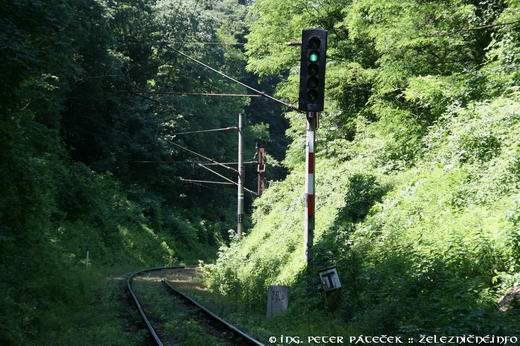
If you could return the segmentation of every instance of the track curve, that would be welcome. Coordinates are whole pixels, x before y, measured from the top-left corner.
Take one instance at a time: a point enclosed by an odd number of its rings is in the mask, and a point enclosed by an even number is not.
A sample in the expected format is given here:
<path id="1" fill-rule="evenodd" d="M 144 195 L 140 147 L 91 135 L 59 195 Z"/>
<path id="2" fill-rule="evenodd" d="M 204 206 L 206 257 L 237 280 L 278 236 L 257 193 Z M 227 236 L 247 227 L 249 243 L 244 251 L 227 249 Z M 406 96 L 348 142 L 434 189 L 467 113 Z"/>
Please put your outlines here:
<path id="1" fill-rule="evenodd" d="M 162 282 L 168 290 L 171 293 L 181 298 L 190 305 L 195 307 L 199 310 L 209 319 L 213 321 L 223 330 L 230 332 L 239 340 L 240 340 L 239 345 L 244 345 L 263 346 L 263 344 L 228 322 L 224 320 L 196 301 L 178 290 L 170 283 L 163 279 Z M 191 269 L 194 267 L 184 266 L 174 266 L 172 267 L 159 267 L 147 269 L 130 274 L 127 280 L 127 289 L 131 296 L 135 306 L 136 306 L 143 321 L 145 323 L 150 335 L 154 341 L 155 344 L 159 346 L 164 346 L 164 344 L 146 313 L 132 286 L 132 282 L 137 276 L 156 271 L 171 270 L 180 270 Z"/>

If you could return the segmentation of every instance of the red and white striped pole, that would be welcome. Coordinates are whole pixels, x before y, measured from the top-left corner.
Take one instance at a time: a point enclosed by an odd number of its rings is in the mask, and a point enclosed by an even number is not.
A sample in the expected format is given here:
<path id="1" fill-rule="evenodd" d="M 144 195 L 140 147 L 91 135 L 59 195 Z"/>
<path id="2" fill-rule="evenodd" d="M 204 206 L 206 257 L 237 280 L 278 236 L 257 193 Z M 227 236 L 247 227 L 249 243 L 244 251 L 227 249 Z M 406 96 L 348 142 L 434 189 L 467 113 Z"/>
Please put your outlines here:
<path id="1" fill-rule="evenodd" d="M 314 152 L 315 138 L 315 131 L 317 127 L 319 112 L 307 112 L 307 119 L 306 142 L 306 168 L 305 191 L 305 212 L 304 235 L 304 254 L 307 265 L 311 264 L 313 257 L 313 253 L 312 251 L 314 234 L 315 220 L 315 194 L 314 190 L 315 186 L 315 156 Z"/>

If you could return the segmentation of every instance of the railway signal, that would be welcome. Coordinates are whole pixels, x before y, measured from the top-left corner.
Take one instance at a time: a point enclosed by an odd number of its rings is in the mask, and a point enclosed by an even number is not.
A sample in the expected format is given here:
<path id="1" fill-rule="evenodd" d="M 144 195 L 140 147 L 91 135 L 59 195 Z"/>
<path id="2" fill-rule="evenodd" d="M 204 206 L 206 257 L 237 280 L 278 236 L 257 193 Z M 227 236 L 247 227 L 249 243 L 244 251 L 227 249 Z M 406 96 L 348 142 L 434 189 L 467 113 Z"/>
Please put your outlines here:
<path id="1" fill-rule="evenodd" d="M 302 33 L 300 68 L 299 106 L 299 109 L 308 112 L 319 112 L 323 110 L 324 102 L 325 73 L 326 63 L 327 37 L 327 31 L 322 29 L 305 29 Z"/>
<path id="2" fill-rule="evenodd" d="M 299 109 L 306 112 L 307 121 L 306 138 L 306 161 L 304 235 L 304 258 L 308 266 L 312 263 L 313 255 L 312 251 L 315 225 L 315 158 L 314 154 L 315 136 L 315 131 L 318 125 L 319 119 L 319 112 L 323 110 L 324 104 L 325 73 L 326 63 L 327 37 L 327 31 L 322 29 L 304 29 L 302 33 L 299 97 Z"/>

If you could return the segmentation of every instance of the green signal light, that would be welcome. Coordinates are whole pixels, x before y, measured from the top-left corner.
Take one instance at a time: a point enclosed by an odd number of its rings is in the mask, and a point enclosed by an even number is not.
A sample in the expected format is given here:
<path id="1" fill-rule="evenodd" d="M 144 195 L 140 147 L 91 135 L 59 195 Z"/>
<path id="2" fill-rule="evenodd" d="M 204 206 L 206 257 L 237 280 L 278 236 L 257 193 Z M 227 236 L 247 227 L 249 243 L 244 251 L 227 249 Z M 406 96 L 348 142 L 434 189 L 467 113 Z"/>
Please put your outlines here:
<path id="1" fill-rule="evenodd" d="M 317 52 L 314 52 L 310 53 L 309 57 L 309 61 L 315 63 L 313 62 L 317 62 L 319 58 L 319 54 Z"/>

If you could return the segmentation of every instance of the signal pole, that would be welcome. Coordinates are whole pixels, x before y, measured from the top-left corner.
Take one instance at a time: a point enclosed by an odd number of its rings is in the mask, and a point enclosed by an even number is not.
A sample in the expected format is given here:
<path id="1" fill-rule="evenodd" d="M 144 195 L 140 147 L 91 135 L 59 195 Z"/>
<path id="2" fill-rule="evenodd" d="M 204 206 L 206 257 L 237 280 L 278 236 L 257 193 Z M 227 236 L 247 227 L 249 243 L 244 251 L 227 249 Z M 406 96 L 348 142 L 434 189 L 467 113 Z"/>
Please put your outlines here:
<path id="1" fill-rule="evenodd" d="M 242 133 L 243 127 L 243 117 L 242 113 L 239 113 L 238 124 L 238 172 L 237 211 L 237 236 L 240 237 L 242 236 L 243 228 L 244 199 L 243 183 L 245 170 L 244 171 L 243 154 L 243 137 Z"/>
<path id="2" fill-rule="evenodd" d="M 308 268 L 311 266 L 313 261 L 313 246 L 315 223 L 315 132 L 319 124 L 319 117 L 320 113 L 324 108 L 325 74 L 326 62 L 327 38 L 328 34 L 326 30 L 320 29 L 303 29 L 302 34 L 300 65 L 299 109 L 306 111 L 307 124 L 306 133 L 306 166 L 305 189 L 304 244 L 304 258 Z"/>
<path id="3" fill-rule="evenodd" d="M 315 133 L 319 112 L 307 112 L 306 146 L 306 168 L 305 191 L 305 205 L 304 236 L 304 252 L 306 263 L 311 264 L 313 257 L 312 249 L 313 245 L 315 222 L 315 197 L 314 193 L 315 187 L 315 157 L 314 153 L 315 139 Z"/>

